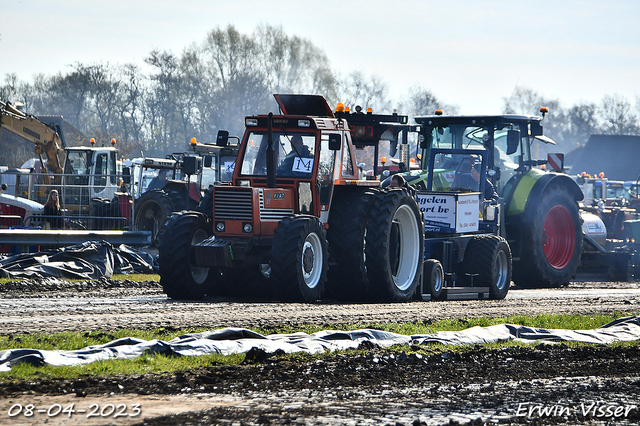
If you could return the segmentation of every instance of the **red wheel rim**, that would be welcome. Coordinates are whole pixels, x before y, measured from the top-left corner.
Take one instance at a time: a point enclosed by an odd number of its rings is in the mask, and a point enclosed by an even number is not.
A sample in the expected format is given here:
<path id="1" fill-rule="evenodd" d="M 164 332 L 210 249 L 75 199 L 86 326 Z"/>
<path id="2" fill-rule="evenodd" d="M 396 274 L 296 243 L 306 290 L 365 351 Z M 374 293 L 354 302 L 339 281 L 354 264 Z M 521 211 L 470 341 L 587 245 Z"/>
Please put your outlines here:
<path id="1" fill-rule="evenodd" d="M 543 228 L 543 249 L 546 259 L 553 268 L 560 269 L 564 268 L 571 260 L 574 254 L 576 238 L 575 229 L 572 217 L 568 209 L 563 206 L 557 205 L 550 209 L 544 221 Z"/>

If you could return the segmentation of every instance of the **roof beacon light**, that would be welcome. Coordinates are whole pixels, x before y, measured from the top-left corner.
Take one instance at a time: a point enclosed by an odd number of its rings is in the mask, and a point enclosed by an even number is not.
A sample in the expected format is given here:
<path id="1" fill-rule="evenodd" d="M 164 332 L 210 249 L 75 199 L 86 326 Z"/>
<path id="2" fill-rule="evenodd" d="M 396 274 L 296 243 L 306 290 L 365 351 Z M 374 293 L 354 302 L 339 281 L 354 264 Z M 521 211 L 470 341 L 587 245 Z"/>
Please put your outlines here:
<path id="1" fill-rule="evenodd" d="M 373 108 L 369 107 L 367 109 L 367 114 L 372 114 L 372 109 Z"/>
<path id="2" fill-rule="evenodd" d="M 543 119 L 545 116 L 549 111 L 550 110 L 546 107 L 541 107 L 540 110 L 540 114 L 541 112 Z"/>
<path id="3" fill-rule="evenodd" d="M 600 178 L 604 178 L 605 177 L 605 173 L 604 172 L 600 172 L 599 175 Z"/>
<path id="4" fill-rule="evenodd" d="M 94 146 L 95 144 L 95 138 L 91 138 L 90 141 L 91 146 Z"/>
<path id="5" fill-rule="evenodd" d="M 344 112 L 345 110 L 344 104 L 340 102 L 339 102 L 336 107 L 336 112 Z"/>
<path id="6" fill-rule="evenodd" d="M 114 146 L 116 145 L 116 140 L 117 139 L 113 138 L 111 140 L 111 145 Z"/>
<path id="7" fill-rule="evenodd" d="M 443 111 L 444 110 L 439 109 L 435 110 L 435 115 L 443 115 Z"/>

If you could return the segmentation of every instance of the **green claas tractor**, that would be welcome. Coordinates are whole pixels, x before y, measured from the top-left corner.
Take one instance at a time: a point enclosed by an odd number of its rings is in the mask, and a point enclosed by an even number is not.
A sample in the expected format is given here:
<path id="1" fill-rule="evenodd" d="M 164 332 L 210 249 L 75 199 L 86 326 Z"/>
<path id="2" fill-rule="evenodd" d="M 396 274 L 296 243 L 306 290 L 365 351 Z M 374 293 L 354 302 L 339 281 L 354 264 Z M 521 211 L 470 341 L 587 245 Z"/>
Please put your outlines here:
<path id="1" fill-rule="evenodd" d="M 575 274 L 580 262 L 583 239 L 582 222 L 579 212 L 578 203 L 584 196 L 575 181 L 565 174 L 547 171 L 540 167 L 545 161 L 532 159 L 532 143 L 556 143 L 543 134 L 542 121 L 547 108 L 541 108 L 542 116 L 516 115 L 472 116 L 447 116 L 438 111 L 435 115 L 415 117 L 417 125 L 411 129 L 419 134 L 418 156 L 422 164 L 420 170 L 404 172 L 403 176 L 415 188 L 429 191 L 454 190 L 460 175 L 465 173 L 464 167 L 470 167 L 471 151 L 482 152 L 484 173 L 496 189 L 500 214 L 498 234 L 507 239 L 513 256 L 513 280 L 518 286 L 528 288 L 565 286 Z M 470 154 L 463 155 L 466 149 Z"/>

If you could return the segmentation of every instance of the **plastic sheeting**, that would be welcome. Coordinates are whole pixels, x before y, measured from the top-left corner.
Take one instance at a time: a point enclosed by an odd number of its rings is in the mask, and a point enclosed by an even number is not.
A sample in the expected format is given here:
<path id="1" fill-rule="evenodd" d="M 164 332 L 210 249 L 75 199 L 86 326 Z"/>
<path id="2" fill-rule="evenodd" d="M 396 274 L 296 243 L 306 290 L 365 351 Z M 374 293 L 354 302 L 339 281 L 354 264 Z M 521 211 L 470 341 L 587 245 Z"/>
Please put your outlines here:
<path id="1" fill-rule="evenodd" d="M 44 252 L 18 254 L 0 259 L 0 278 L 38 278 L 49 277 L 79 279 L 88 279 L 111 278 L 113 274 L 130 273 L 153 273 L 157 266 L 152 256 L 147 253 L 138 251 L 123 244 L 116 247 L 105 241 L 90 241 L 84 243 Z"/>
<path id="2" fill-rule="evenodd" d="M 578 342 L 606 344 L 615 342 L 640 340 L 640 317 L 625 317 L 596 329 L 584 330 L 542 329 L 510 324 L 495 325 L 488 327 L 475 327 L 456 332 L 437 332 L 432 334 L 410 336 L 370 329 L 351 331 L 321 331 L 313 334 L 299 333 L 264 336 L 246 329 L 236 328 L 226 328 L 200 333 L 183 335 L 169 341 L 153 340 L 149 341 L 133 338 L 122 338 L 103 345 L 90 346 L 79 350 L 63 351 L 24 349 L 13 349 L 0 351 L 0 371 L 10 371 L 12 366 L 22 363 L 37 365 L 79 365 L 107 359 L 133 359 L 142 355 L 158 353 L 179 356 L 196 356 L 210 354 L 228 355 L 258 350 L 271 354 L 279 352 L 287 353 L 304 352 L 312 354 L 358 347 L 366 342 L 370 345 L 385 347 L 396 345 L 422 345 L 437 343 L 454 345 L 496 343 L 514 340 L 525 342 Z"/>

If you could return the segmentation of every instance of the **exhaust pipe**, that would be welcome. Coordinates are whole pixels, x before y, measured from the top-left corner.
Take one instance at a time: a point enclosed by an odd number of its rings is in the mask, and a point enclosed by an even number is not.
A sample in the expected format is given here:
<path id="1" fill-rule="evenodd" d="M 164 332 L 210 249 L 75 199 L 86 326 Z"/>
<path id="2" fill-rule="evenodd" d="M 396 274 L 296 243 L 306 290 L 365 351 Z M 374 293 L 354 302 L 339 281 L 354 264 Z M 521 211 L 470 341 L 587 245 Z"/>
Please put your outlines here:
<path id="1" fill-rule="evenodd" d="M 276 188 L 275 163 L 276 160 L 273 139 L 272 120 L 273 122 L 273 113 L 270 112 L 268 115 L 267 128 L 267 148 L 266 152 L 267 172 L 267 188 Z"/>

